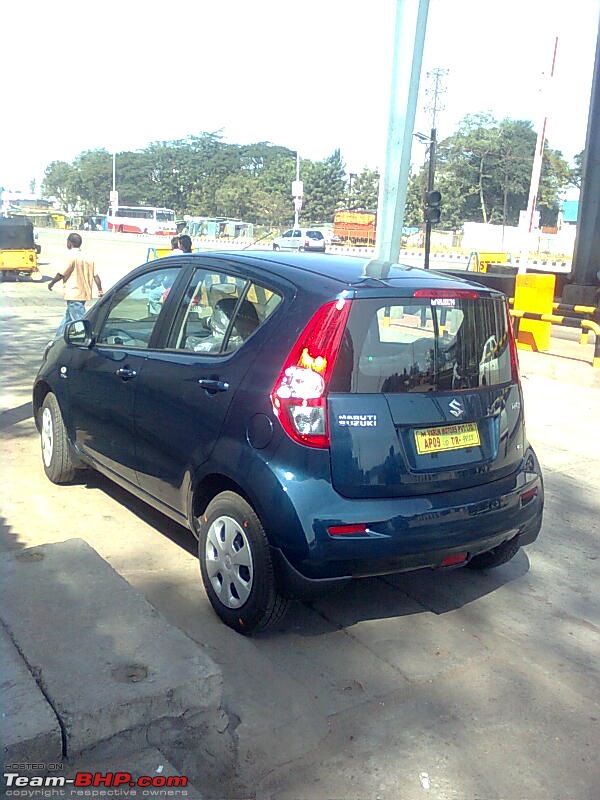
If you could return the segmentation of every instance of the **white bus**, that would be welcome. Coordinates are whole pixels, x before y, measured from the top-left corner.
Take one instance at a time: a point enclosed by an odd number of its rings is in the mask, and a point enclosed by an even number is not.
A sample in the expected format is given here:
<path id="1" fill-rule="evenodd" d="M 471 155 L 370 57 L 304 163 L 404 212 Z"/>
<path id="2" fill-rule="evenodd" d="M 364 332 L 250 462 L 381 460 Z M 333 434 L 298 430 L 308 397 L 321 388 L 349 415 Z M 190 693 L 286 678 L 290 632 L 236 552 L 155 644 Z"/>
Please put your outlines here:
<path id="1" fill-rule="evenodd" d="M 109 207 L 107 216 L 106 229 L 112 231 L 131 233 L 145 233 L 155 235 L 175 236 L 176 232 L 175 212 L 170 209 L 155 207 L 137 207 L 120 205 Z"/>

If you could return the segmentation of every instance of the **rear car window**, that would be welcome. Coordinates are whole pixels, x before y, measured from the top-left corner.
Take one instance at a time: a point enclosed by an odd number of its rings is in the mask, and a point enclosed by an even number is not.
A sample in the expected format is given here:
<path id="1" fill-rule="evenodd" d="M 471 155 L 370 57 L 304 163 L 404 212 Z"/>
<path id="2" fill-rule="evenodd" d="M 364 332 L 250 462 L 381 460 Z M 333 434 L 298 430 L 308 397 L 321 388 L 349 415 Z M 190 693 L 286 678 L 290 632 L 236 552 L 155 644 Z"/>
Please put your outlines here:
<path id="1" fill-rule="evenodd" d="M 315 231 L 309 230 L 306 235 L 309 238 L 317 240 L 320 240 L 324 238 L 322 233 L 319 231 Z"/>
<path id="2" fill-rule="evenodd" d="M 461 298 L 407 298 L 391 303 L 382 300 L 360 299 L 353 302 L 344 339 L 332 383 L 332 391 L 347 391 L 359 393 L 391 393 L 453 391 L 511 382 L 511 362 L 504 300 L 500 298 L 465 299 Z"/>

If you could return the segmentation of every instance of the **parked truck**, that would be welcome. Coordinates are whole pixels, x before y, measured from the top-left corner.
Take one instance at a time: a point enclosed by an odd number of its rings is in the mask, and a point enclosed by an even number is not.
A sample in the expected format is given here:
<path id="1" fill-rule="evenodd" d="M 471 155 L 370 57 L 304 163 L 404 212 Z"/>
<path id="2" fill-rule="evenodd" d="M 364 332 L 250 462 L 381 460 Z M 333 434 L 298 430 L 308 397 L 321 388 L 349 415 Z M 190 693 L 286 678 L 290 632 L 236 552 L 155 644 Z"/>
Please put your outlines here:
<path id="1" fill-rule="evenodd" d="M 333 237 L 333 242 L 357 244 L 362 245 L 374 245 L 376 232 L 376 214 L 373 212 L 344 210 L 336 212 L 334 216 Z"/>

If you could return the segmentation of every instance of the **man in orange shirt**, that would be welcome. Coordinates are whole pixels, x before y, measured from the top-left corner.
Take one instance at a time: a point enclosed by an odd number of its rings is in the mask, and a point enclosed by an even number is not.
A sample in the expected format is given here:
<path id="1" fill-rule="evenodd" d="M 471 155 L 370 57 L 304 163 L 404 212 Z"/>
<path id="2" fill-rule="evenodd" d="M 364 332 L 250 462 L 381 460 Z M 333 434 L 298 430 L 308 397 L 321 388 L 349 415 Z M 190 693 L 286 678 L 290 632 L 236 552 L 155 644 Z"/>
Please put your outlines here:
<path id="1" fill-rule="evenodd" d="M 64 287 L 64 295 L 67 305 L 65 315 L 56 332 L 56 337 L 60 337 L 68 323 L 82 318 L 85 313 L 85 302 L 92 299 L 93 282 L 97 286 L 99 298 L 103 295 L 103 291 L 100 278 L 96 272 L 94 262 L 83 255 L 81 251 L 82 237 L 77 233 L 70 233 L 67 239 L 67 247 L 72 256 L 64 273 L 57 273 L 47 286 L 50 291 L 58 281 L 62 280 Z"/>

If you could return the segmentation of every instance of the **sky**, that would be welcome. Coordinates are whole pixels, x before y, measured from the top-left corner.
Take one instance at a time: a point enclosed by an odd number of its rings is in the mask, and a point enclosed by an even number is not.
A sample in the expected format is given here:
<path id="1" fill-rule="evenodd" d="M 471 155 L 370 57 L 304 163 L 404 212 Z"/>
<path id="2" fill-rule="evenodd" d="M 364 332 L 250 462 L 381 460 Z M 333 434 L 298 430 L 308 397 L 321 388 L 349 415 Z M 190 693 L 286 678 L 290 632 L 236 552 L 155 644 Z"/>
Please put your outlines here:
<path id="1" fill-rule="evenodd" d="M 163 4 L 158 0 L 107 0 L 91 3 L 80 0 L 4 0 L 1 18 L 3 79 L 0 85 L 0 188 L 26 191 L 33 179 L 39 185 L 47 165 L 56 160 L 70 162 L 83 151 L 103 148 L 111 152 L 144 149 L 150 142 L 176 140 L 207 132 L 219 132 L 226 141 L 239 144 L 266 141 L 298 151 L 302 157 L 320 161 L 339 148 L 348 173 L 383 167 L 389 110 L 389 87 L 396 0 L 183 0 Z M 454 133 L 466 114 L 489 113 L 498 120 L 506 118 L 532 120 L 536 132 L 547 115 L 547 142 L 569 161 L 584 148 L 600 7 L 600 0 L 430 0 L 415 129 L 428 134 L 431 127 L 431 71 L 445 69 L 436 124 L 439 140 Z M 550 75 L 555 38 L 559 37 L 551 92 L 542 94 L 543 75 Z M 426 147 L 415 140 L 413 162 L 424 163 Z"/>

